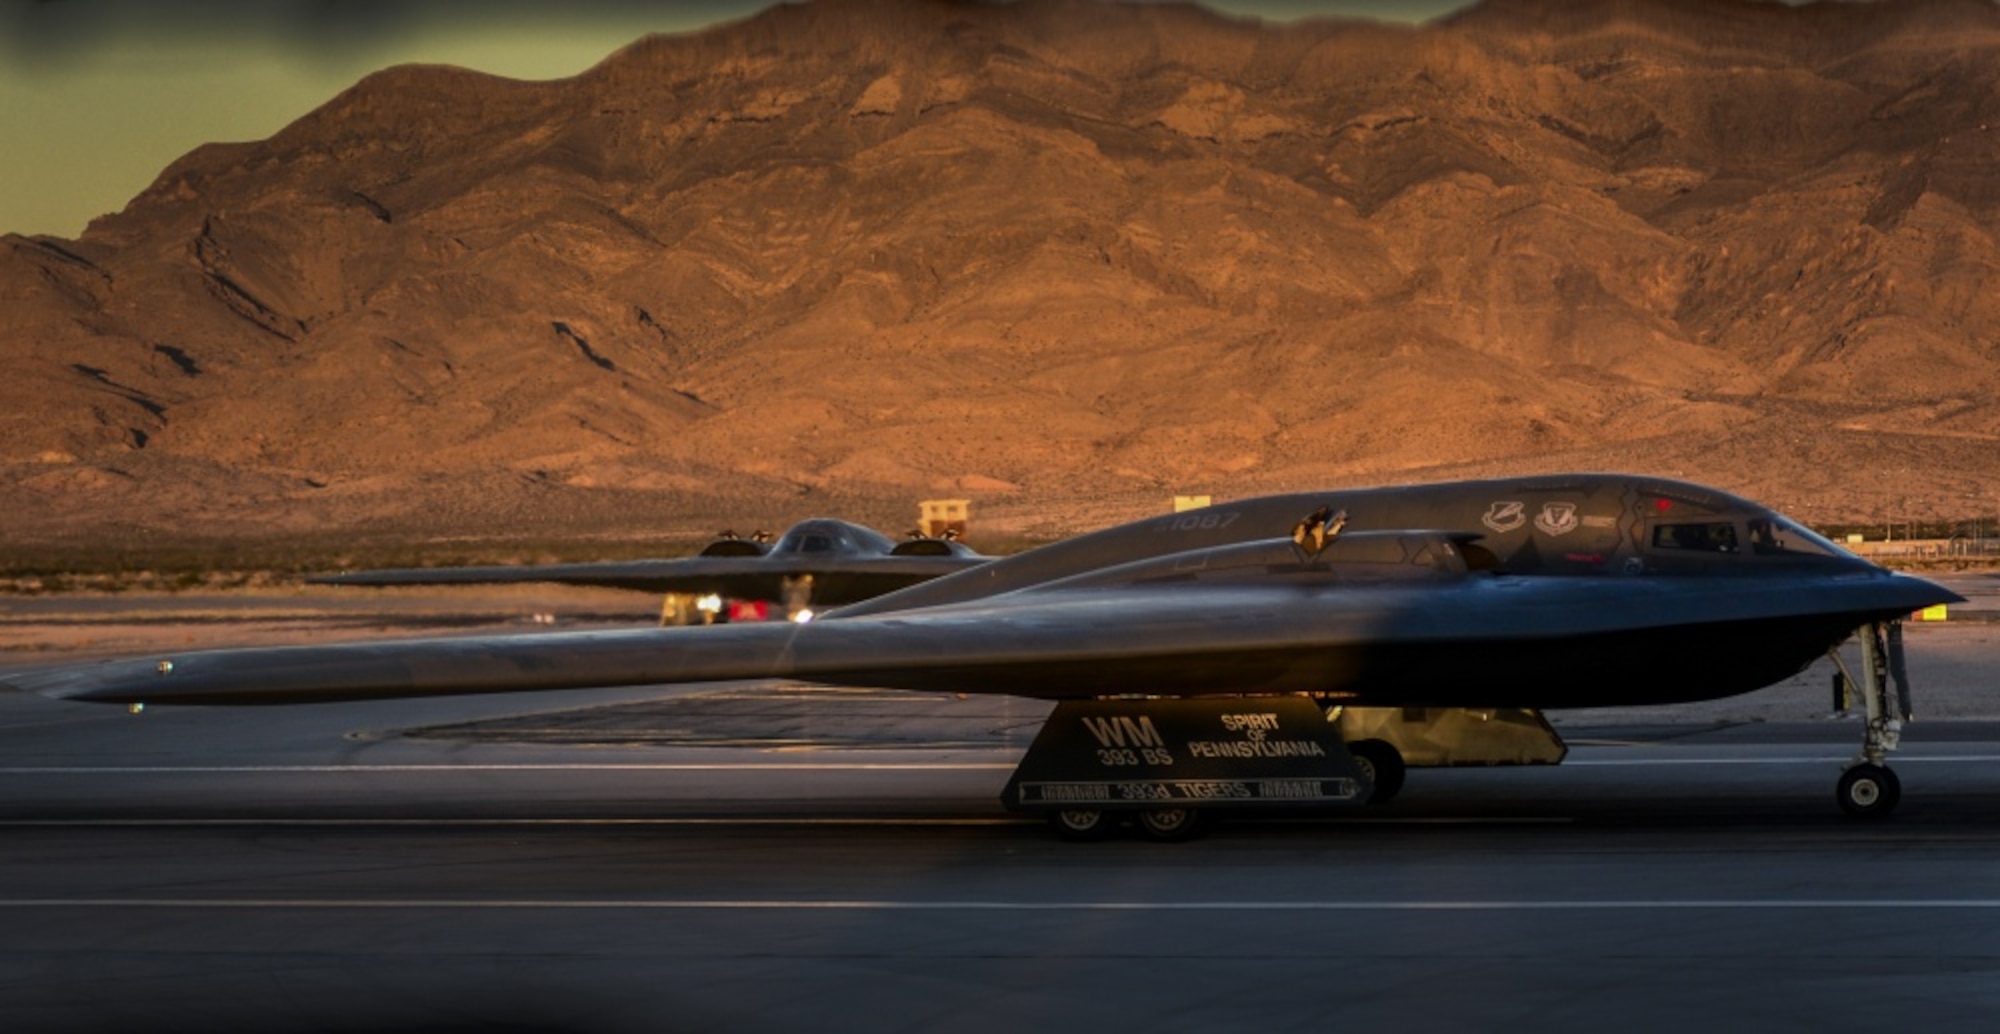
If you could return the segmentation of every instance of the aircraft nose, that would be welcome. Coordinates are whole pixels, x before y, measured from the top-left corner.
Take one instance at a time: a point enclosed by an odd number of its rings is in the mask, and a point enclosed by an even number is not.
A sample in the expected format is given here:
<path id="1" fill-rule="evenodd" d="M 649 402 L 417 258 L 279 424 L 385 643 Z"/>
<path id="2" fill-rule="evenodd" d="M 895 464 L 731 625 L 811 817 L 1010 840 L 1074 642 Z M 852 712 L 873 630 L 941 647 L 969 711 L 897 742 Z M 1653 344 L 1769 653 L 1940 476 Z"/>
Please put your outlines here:
<path id="1" fill-rule="evenodd" d="M 1938 583 L 1918 576 L 1891 571 L 1889 576 L 1896 589 L 1898 602 L 1908 602 L 1908 612 L 1915 613 L 1936 606 L 1967 602 L 1967 598 L 1954 590 Z"/>

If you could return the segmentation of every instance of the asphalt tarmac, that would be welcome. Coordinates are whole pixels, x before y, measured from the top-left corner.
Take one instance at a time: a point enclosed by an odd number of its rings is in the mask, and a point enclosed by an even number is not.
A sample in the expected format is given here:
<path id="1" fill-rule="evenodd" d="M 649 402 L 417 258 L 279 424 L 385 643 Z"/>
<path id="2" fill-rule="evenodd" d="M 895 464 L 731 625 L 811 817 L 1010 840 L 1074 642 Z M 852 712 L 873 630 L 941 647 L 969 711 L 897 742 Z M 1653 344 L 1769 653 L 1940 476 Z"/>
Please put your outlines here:
<path id="1" fill-rule="evenodd" d="M 0 1031 L 1020 1031 L 1400 1030 L 1989 1029 L 2000 1019 L 2000 693 L 2000 626 L 1974 621 L 1908 631 L 1920 715 L 1893 761 L 1905 784 L 1902 809 L 1882 823 L 1847 821 L 1833 802 L 1833 781 L 1859 744 L 1857 721 L 1829 713 L 1824 671 L 1730 702 L 1561 716 L 1571 756 L 1560 768 L 1418 771 L 1388 807 L 1235 821 L 1192 843 L 1067 843 L 1001 809 L 995 798 L 1046 706 L 1032 701 L 715 686 L 271 708 L 123 710 L 0 693 Z"/>

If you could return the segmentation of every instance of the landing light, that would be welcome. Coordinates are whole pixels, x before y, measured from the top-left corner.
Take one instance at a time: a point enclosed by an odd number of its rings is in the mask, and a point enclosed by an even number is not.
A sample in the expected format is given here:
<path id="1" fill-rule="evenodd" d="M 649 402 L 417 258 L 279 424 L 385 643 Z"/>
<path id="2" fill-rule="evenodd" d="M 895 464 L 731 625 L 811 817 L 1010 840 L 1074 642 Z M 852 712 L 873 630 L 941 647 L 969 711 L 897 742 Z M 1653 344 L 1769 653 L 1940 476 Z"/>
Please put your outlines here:
<path id="1" fill-rule="evenodd" d="M 705 613 L 712 615 L 720 613 L 723 606 L 722 597 L 718 594 L 709 594 L 699 597 L 695 602 L 696 608 Z"/>
<path id="2" fill-rule="evenodd" d="M 812 621 L 815 615 L 813 610 L 806 608 L 798 611 L 792 615 L 791 620 L 796 623 L 806 623 Z"/>

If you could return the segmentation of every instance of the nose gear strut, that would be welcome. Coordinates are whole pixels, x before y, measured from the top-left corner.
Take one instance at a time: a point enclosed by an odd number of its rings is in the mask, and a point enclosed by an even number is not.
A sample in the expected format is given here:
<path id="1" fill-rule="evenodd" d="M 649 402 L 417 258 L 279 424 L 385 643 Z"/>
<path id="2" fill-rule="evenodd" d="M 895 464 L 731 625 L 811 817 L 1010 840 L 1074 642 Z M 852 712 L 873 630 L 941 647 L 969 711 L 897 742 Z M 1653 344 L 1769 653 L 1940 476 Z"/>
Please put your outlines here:
<path id="1" fill-rule="evenodd" d="M 1913 717 L 1900 620 L 1867 623 L 1856 631 L 1861 644 L 1861 677 L 1857 680 L 1835 647 L 1828 652 L 1850 685 L 1859 687 L 1866 712 L 1861 754 L 1843 771 L 1836 788 L 1837 802 L 1850 817 L 1876 820 L 1891 813 L 1900 799 L 1900 780 L 1886 764 L 1886 755 L 1899 748 L 1902 725 Z M 1892 710 L 1888 682 L 1895 683 L 1896 697 Z"/>

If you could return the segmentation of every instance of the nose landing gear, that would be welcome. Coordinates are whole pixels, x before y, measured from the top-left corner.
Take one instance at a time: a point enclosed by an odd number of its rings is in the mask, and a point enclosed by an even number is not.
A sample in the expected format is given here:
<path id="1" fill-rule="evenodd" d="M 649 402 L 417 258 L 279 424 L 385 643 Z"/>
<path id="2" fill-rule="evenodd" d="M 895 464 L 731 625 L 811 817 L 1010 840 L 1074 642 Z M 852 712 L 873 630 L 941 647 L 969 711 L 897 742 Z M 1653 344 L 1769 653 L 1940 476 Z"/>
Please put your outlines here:
<path id="1" fill-rule="evenodd" d="M 1892 813 L 1900 799 L 1900 780 L 1885 763 L 1886 755 L 1899 747 L 1902 722 L 1912 719 L 1910 694 L 1903 657 L 1902 630 L 1900 621 L 1869 622 L 1856 632 L 1861 643 L 1861 677 L 1856 679 L 1836 649 L 1828 652 L 1850 684 L 1858 686 L 1866 709 L 1862 752 L 1849 766 L 1837 781 L 1836 798 L 1845 814 L 1855 819 L 1880 819 Z M 1893 708 L 1887 684 L 1892 677 L 1897 689 Z"/>
<path id="2" fill-rule="evenodd" d="M 1900 781 L 1893 771 L 1884 765 L 1864 762 L 1853 765 L 1844 771 L 1837 784 L 1836 796 L 1841 807 L 1848 816 L 1859 819 L 1879 818 L 1892 812 L 1900 798 Z"/>

